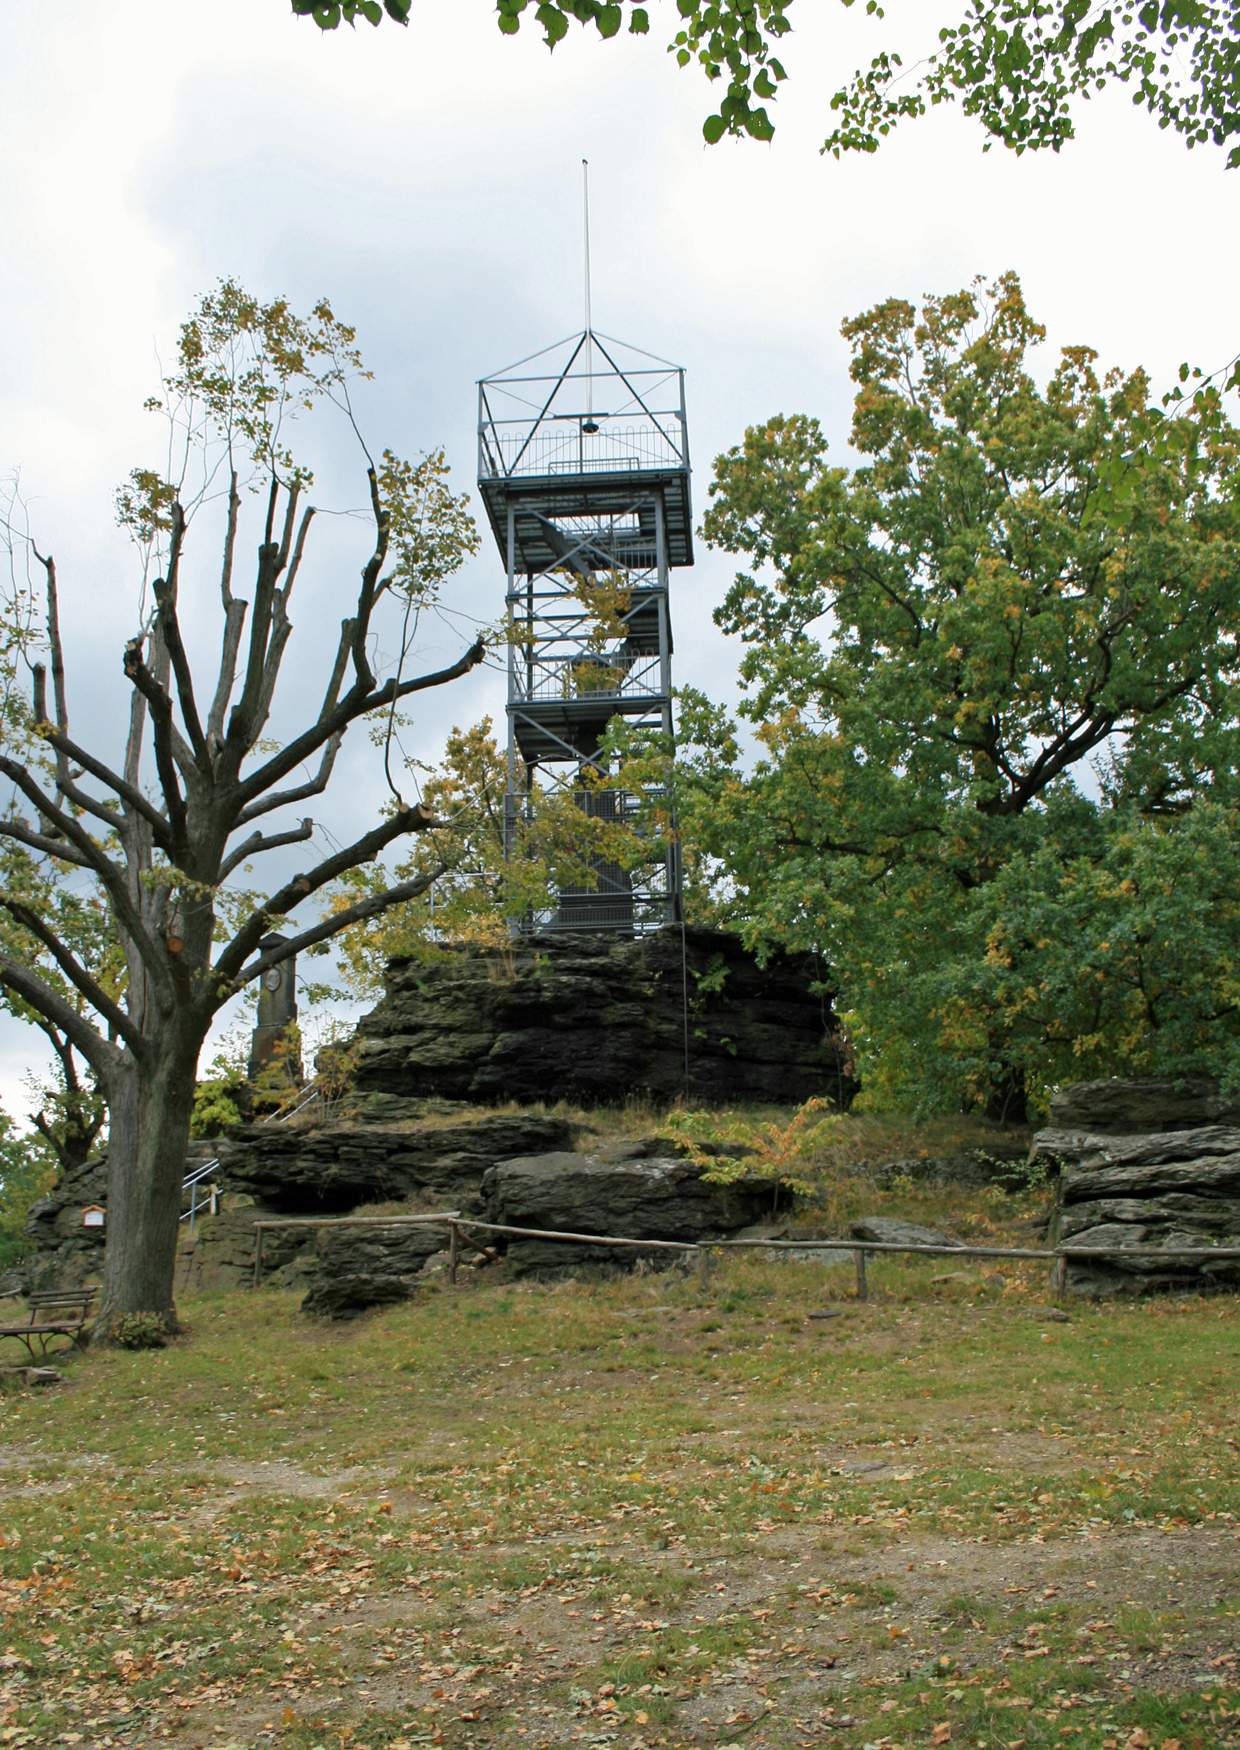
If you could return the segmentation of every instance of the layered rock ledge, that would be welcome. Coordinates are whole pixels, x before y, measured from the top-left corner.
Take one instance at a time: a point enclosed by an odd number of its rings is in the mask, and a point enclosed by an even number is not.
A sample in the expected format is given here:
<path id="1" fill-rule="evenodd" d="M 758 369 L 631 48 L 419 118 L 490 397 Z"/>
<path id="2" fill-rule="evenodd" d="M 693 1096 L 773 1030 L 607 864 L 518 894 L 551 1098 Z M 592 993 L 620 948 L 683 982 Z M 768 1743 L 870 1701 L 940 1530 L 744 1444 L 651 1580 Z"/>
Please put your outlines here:
<path id="1" fill-rule="evenodd" d="M 855 1089 L 829 1000 L 814 989 L 821 970 L 810 956 L 774 956 L 761 968 L 735 936 L 717 931 L 669 928 L 638 939 L 559 934 L 523 939 L 502 950 L 447 949 L 436 962 L 393 961 L 386 972 L 386 995 L 358 1027 L 360 1090 L 410 1096 L 436 1095 L 481 1102 L 574 1100 L 587 1104 L 619 1103 L 634 1096 L 791 1104 L 819 1095 L 847 1105 Z"/>
<path id="2" fill-rule="evenodd" d="M 482 1177 L 496 1161 L 516 1155 L 572 1148 L 582 1127 L 567 1119 L 527 1113 L 479 1112 L 466 1106 L 431 1106 L 411 1100 L 400 1117 L 400 1102 L 384 1103 L 379 1122 L 360 1116 L 309 1126 L 251 1125 L 235 1129 L 220 1143 L 221 1183 L 225 1190 L 250 1195 L 272 1215 L 344 1214 L 370 1204 L 413 1198 L 478 1214 Z"/>
<path id="3" fill-rule="evenodd" d="M 1240 1286 L 1240 1260 L 1159 1256 L 1179 1248 L 1240 1246 L 1240 1107 L 1207 1082 L 1152 1080 L 1096 1082 L 1069 1087 L 1052 1102 L 1051 1125 L 1033 1138 L 1032 1159 L 1059 1173 L 1059 1190 L 1051 1236 L 1066 1248 L 1113 1247 L 1132 1252 L 1132 1257 L 1070 1261 L 1065 1286 L 1081 1294 L 1100 1295 Z"/>

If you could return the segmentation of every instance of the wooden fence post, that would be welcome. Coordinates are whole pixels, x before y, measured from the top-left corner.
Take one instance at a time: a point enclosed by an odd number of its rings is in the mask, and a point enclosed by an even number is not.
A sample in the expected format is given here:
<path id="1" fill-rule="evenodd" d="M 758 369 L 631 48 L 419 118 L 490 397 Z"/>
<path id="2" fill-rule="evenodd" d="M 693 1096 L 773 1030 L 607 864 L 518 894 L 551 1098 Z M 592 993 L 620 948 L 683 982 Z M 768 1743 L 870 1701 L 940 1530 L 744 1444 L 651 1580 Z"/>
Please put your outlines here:
<path id="1" fill-rule="evenodd" d="M 459 1254 L 459 1231 L 456 1223 L 452 1221 L 449 1225 L 449 1250 L 448 1269 L 449 1283 L 455 1287 L 457 1281 Z"/>
<path id="2" fill-rule="evenodd" d="M 857 1298 L 864 1303 L 868 1298 L 868 1290 L 866 1269 L 867 1263 L 867 1256 L 865 1250 L 857 1249 L 855 1255 L 857 1286 Z"/>

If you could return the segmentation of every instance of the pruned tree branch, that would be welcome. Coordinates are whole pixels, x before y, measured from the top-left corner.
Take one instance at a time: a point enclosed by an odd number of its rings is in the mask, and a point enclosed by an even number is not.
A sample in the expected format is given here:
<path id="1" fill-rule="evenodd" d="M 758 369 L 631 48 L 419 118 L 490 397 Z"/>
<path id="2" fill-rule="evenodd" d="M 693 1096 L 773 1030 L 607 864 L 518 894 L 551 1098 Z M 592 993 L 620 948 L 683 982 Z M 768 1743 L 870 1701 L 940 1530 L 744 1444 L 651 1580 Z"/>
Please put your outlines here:
<path id="1" fill-rule="evenodd" d="M 186 731 L 197 764 L 205 768 L 207 748 L 195 697 L 191 672 L 180 629 L 177 611 L 179 569 L 185 529 L 185 515 L 178 502 L 171 509 L 171 534 L 169 562 L 165 578 L 155 580 L 154 594 L 159 613 L 159 627 L 169 658 Z"/>
<path id="2" fill-rule="evenodd" d="M 126 646 L 123 659 L 124 673 L 150 709 L 156 767 L 167 810 L 171 833 L 170 853 L 174 861 L 181 862 L 186 855 L 186 804 L 178 781 L 171 697 L 147 666 L 143 656 L 143 638 L 133 638 Z"/>
<path id="3" fill-rule="evenodd" d="M 70 767 L 77 766 L 103 784 L 146 822 L 161 849 L 168 850 L 171 843 L 167 820 L 142 792 L 129 783 L 46 718 L 44 669 L 36 663 L 33 667 L 35 716 L 43 724 L 42 737 L 61 757 L 57 767 L 57 789 L 65 798 L 113 829 L 120 823 L 117 811 L 83 791 Z"/>
<path id="4" fill-rule="evenodd" d="M 120 924 L 129 934 L 154 976 L 159 977 L 164 971 L 161 958 L 130 895 L 123 874 L 75 818 L 57 806 L 36 782 L 26 766 L 4 755 L 0 755 L 0 773 L 9 778 L 34 807 L 41 818 L 56 828 L 80 855 L 83 865 L 94 871 L 108 895 Z M 63 849 L 57 846 L 52 855 L 64 855 Z M 4 830 L 8 823 L 0 823 L 0 830 Z M 7 836 L 19 836 L 10 830 Z"/>
<path id="5" fill-rule="evenodd" d="M 119 822 L 115 810 L 81 788 L 70 769 L 69 723 L 62 640 L 59 617 L 58 583 L 54 557 L 41 555 L 32 542 L 33 555 L 43 567 L 46 581 L 45 598 L 46 622 L 51 663 L 54 719 L 47 709 L 44 666 L 38 663 L 32 665 L 33 704 L 36 722 L 44 726 L 44 737 L 56 752 L 56 783 L 58 791 L 69 801 L 113 830 Z"/>
<path id="6" fill-rule="evenodd" d="M 241 968 L 271 925 L 271 920 L 285 916 L 315 892 L 354 868 L 371 860 L 397 838 L 436 825 L 434 818 L 419 805 L 396 811 L 377 827 L 323 861 L 312 870 L 295 876 L 247 920 L 218 958 L 214 970 L 217 979 L 228 982 L 235 981 Z"/>
<path id="7" fill-rule="evenodd" d="M 236 768 L 253 744 L 258 703 L 267 654 L 275 589 L 281 566 L 280 546 L 268 539 L 259 549 L 254 599 L 250 614 L 249 643 L 245 675 L 240 698 L 230 714 L 225 738 Z"/>
<path id="8" fill-rule="evenodd" d="M 331 738 L 322 752 L 319 769 L 315 776 L 303 784 L 286 790 L 273 792 L 253 803 L 241 811 L 236 824 L 242 825 L 285 806 L 289 806 L 321 794 L 326 790 L 343 738 L 343 731 Z"/>
<path id="9" fill-rule="evenodd" d="M 252 834 L 225 857 L 220 869 L 219 879 L 221 883 L 238 867 L 251 857 L 279 848 L 312 839 L 314 829 L 314 821 L 306 818 L 297 828 L 266 836 L 257 831 Z"/>
<path id="10" fill-rule="evenodd" d="M 54 558 L 50 553 L 44 558 L 32 544 L 35 559 L 43 565 L 46 581 L 46 620 L 51 664 L 56 727 L 67 736 L 69 725 L 62 639 L 60 630 L 57 576 Z"/>
<path id="11" fill-rule="evenodd" d="M 73 1009 L 71 1004 L 28 967 L 6 955 L 0 955 L 0 983 L 41 1014 L 67 1037 L 105 1083 L 118 1067 L 119 1053 L 116 1047 L 103 1039 L 91 1025 Z"/>
<path id="12" fill-rule="evenodd" d="M 395 678 L 361 696 L 354 687 L 333 707 L 325 707 L 316 724 L 288 744 L 241 784 L 240 788 L 248 803 L 261 797 L 270 787 L 313 756 L 333 737 L 339 737 L 357 719 L 420 691 L 442 685 L 462 676 L 482 661 L 485 654 L 485 640 L 480 636 L 457 662 L 435 672 L 398 683 Z M 341 636 L 347 637 L 351 622 L 346 622 Z M 249 813 L 243 813 L 242 819 L 253 818 Z"/>
<path id="13" fill-rule="evenodd" d="M 104 990 L 97 980 L 81 963 L 36 910 L 10 894 L 0 891 L 0 906 L 26 931 L 47 950 L 68 981 L 138 1056 L 144 1048 L 142 1037 L 123 1010 Z"/>
<path id="14" fill-rule="evenodd" d="M 363 569 L 356 610 L 352 625 L 351 651 L 354 674 L 354 691 L 366 692 L 373 688 L 375 680 L 366 652 L 366 638 L 377 595 L 379 578 L 388 547 L 389 519 L 380 499 L 375 469 L 372 465 L 368 469 L 368 483 L 375 528 L 375 545 Z"/>
<path id="15" fill-rule="evenodd" d="M 235 680 L 237 663 L 248 606 L 246 602 L 233 596 L 231 586 L 240 503 L 236 469 L 230 472 L 227 518 L 221 571 L 220 590 L 225 619 L 221 645 L 221 655 L 215 692 L 208 716 L 207 735 L 213 754 L 223 737 L 225 720 Z"/>
<path id="16" fill-rule="evenodd" d="M 427 872 L 332 914 L 296 936 L 289 938 L 242 969 L 235 980 L 240 987 L 270 968 L 286 961 L 304 950 L 332 937 L 355 924 L 370 919 L 397 905 L 416 898 L 430 887 L 449 868 L 444 862 Z"/>

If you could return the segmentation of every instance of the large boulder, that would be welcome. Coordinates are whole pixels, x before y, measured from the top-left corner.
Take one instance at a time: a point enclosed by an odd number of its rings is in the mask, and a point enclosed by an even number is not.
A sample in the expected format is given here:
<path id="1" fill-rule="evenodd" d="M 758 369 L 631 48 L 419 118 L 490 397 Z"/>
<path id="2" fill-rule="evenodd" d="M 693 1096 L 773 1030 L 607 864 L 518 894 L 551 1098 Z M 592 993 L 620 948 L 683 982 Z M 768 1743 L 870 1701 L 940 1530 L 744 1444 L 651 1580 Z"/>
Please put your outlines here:
<path id="1" fill-rule="evenodd" d="M 1125 1103 L 1122 1083 L 1110 1081 L 1068 1090 L 1051 1107 L 1055 1124 L 1034 1136 L 1032 1160 L 1059 1171 L 1059 1188 L 1052 1234 L 1065 1250 L 1116 1249 L 1124 1255 L 1112 1258 L 1082 1258 L 1069 1261 L 1065 1278 L 1068 1289 L 1091 1295 L 1224 1286 L 1240 1283 L 1240 1258 L 1210 1258 L 1208 1248 L 1240 1247 L 1240 1125 L 1222 1122 L 1229 1108 L 1209 1084 L 1137 1083 L 1132 1100 Z M 1092 1113 L 1110 1120 L 1110 1131 L 1065 1127 L 1059 1120 Z M 1156 1087 L 1172 1091 L 1173 1103 L 1154 1106 L 1150 1090 Z M 1159 1124 L 1141 1133 L 1133 1127 L 1138 1116 L 1149 1113 Z M 1200 1258 L 1174 1256 L 1175 1250 L 1197 1247 L 1207 1252 Z M 1185 1120 L 1192 1114 L 1205 1121 L 1190 1127 Z"/>
<path id="2" fill-rule="evenodd" d="M 555 934 L 524 939 L 502 950 L 446 949 L 436 961 L 394 961 L 387 965 L 384 1000 L 359 1024 L 357 1084 L 363 1092 L 445 1096 L 473 1101 L 574 1099 L 588 1103 L 618 1103 L 635 1094 L 729 1102 L 748 1100 L 787 1104 L 822 1095 L 846 1106 L 855 1088 L 828 1001 L 815 986 L 821 970 L 810 956 L 774 956 L 761 968 L 736 937 L 722 932 L 675 928 L 632 939 L 601 935 Z"/>
<path id="3" fill-rule="evenodd" d="M 853 1220 L 848 1231 L 852 1237 L 876 1243 L 905 1246 L 923 1246 L 954 1247 L 961 1244 L 938 1230 L 898 1218 L 879 1216 L 872 1216 Z"/>
<path id="4" fill-rule="evenodd" d="M 429 1258 L 446 1247 L 447 1235 L 445 1229 L 428 1224 L 415 1226 L 369 1227 L 334 1227 L 320 1230 L 309 1291 L 302 1304 L 303 1312 L 337 1320 L 351 1318 L 371 1308 L 398 1303 L 409 1298 L 417 1286 L 415 1279 Z"/>
<path id="5" fill-rule="evenodd" d="M 183 1234 L 179 1283 L 203 1290 L 247 1288 L 254 1282 L 255 1223 L 274 1213 L 247 1196 L 226 1199 L 215 1215 L 205 1215 L 196 1223 L 193 1234 Z M 261 1279 L 266 1283 L 283 1280 L 288 1268 L 313 1249 L 316 1231 L 299 1226 L 264 1231 Z"/>
<path id="6" fill-rule="evenodd" d="M 476 1209 L 482 1175 L 498 1160 L 522 1153 L 572 1147 L 581 1129 L 568 1120 L 525 1113 L 480 1113 L 471 1109 L 427 1115 L 414 1103 L 408 1122 L 387 1122 L 343 1121 L 306 1126 L 254 1125 L 236 1128 L 220 1145 L 221 1181 L 226 1190 L 250 1194 L 271 1214 L 341 1214 L 369 1203 L 417 1198 L 446 1207 Z"/>
<path id="7" fill-rule="evenodd" d="M 653 1138 L 591 1153 L 559 1151 L 500 1162 L 485 1176 L 482 1189 L 487 1219 L 505 1226 L 627 1238 L 685 1242 L 724 1237 L 769 1214 L 784 1196 L 776 1185 L 752 1178 L 719 1185 L 705 1178 L 702 1166 L 673 1154 L 661 1139 Z M 629 1266 L 641 1255 L 632 1250 L 512 1237 L 506 1242 L 509 1261 L 518 1272 L 561 1268 L 586 1262 Z"/>

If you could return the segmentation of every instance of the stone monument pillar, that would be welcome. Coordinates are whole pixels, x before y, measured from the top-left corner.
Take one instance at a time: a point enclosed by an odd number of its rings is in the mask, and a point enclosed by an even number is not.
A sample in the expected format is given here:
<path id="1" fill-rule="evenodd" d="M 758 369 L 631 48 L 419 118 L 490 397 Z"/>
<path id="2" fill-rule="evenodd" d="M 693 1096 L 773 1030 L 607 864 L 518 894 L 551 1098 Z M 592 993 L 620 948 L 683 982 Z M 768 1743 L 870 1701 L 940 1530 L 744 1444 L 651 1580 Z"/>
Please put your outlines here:
<path id="1" fill-rule="evenodd" d="M 258 1002 L 257 1024 L 253 1032 L 247 1076 L 252 1083 L 272 1059 L 279 1039 L 297 1017 L 295 967 L 295 957 L 290 957 L 261 974 Z M 262 937 L 259 946 L 261 954 L 284 944 L 286 938 L 275 932 Z M 291 1080 L 300 1084 L 303 1078 L 299 1053 L 288 1065 Z"/>

